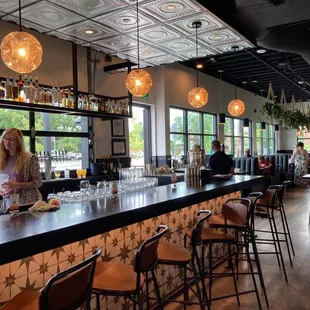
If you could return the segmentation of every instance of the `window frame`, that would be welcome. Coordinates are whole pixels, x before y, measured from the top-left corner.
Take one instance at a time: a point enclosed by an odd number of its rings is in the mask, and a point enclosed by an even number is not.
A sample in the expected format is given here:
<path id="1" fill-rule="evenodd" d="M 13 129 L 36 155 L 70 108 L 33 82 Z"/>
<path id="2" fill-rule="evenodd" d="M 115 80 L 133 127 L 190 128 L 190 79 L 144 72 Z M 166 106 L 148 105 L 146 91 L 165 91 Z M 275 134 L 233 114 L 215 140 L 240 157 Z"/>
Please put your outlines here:
<path id="1" fill-rule="evenodd" d="M 90 132 L 93 132 L 93 130 L 90 120 L 89 122 L 89 117 L 86 117 L 88 131 L 82 132 L 69 132 L 61 131 L 35 130 L 34 135 L 32 128 L 36 129 L 35 128 L 35 111 L 28 111 L 29 122 L 29 126 L 27 130 L 21 130 L 24 136 L 29 138 L 29 152 L 36 155 L 36 137 L 60 137 L 81 138 L 85 138 L 90 139 Z M 82 156 L 82 164 L 83 168 L 89 168 L 89 157 L 91 146 L 87 142 L 87 152 L 88 156 L 86 158 Z M 0 107 L 0 114 L 2 109 L 13 110 L 6 107 Z M 4 129 L 0 129 L 0 135 L 6 130 Z M 53 114 L 48 112 L 41 112 L 44 113 Z M 60 113 L 52 113 L 55 114 L 62 114 Z M 75 116 L 78 117 L 80 116 Z"/>
<path id="2" fill-rule="evenodd" d="M 273 124 L 266 123 L 265 126 L 265 130 L 261 129 L 261 122 L 256 122 L 256 124 L 255 131 L 260 130 L 260 138 L 259 136 L 258 138 L 256 134 L 256 147 L 257 154 L 264 155 L 268 155 L 276 153 L 276 136 L 275 129 Z M 267 146 L 267 154 L 263 154 L 264 147 L 265 143 Z M 269 147 L 270 140 L 272 142 L 272 146 L 273 152 L 270 152 Z M 270 137 L 270 130 L 269 132 L 270 127 L 271 125 L 272 131 L 272 137 Z M 258 148 L 258 141 L 260 141 L 260 151 Z M 257 126 L 257 124 L 260 128 L 258 130 Z M 265 132 L 265 136 L 264 134 Z"/>
<path id="3" fill-rule="evenodd" d="M 170 105 L 169 108 L 169 121 L 170 119 L 170 114 L 171 116 L 170 110 L 172 109 L 179 110 L 183 112 L 183 132 L 170 131 L 172 129 L 170 128 L 169 128 L 169 136 L 173 135 L 171 134 L 178 135 L 183 135 L 184 137 L 184 155 L 186 155 L 189 149 L 189 137 L 192 136 L 199 136 L 200 138 L 200 143 L 199 143 L 204 149 L 204 138 L 207 137 L 212 137 L 214 141 L 215 140 L 217 139 L 217 132 L 216 128 L 217 120 L 217 114 L 208 112 L 204 112 L 186 108 Z M 196 133 L 188 132 L 188 113 L 191 112 L 197 113 L 200 115 L 200 119 L 199 123 L 200 127 L 200 133 Z M 213 118 L 213 122 L 214 134 L 210 134 L 204 133 L 204 115 L 211 115 Z M 206 155 L 209 155 L 209 153 L 206 149 Z M 169 127 L 171 126 L 169 122 Z"/>
<path id="4" fill-rule="evenodd" d="M 232 148 L 231 146 L 232 151 L 230 155 L 236 157 L 235 143 L 235 139 L 241 139 L 241 154 L 238 156 L 242 156 L 244 154 L 245 146 L 244 148 L 245 139 L 249 140 L 250 151 L 252 154 L 253 148 L 253 124 L 252 120 L 249 120 L 249 135 L 247 136 L 244 135 L 243 118 L 239 118 L 227 116 L 225 118 L 225 124 L 228 120 L 230 121 L 231 131 L 232 134 L 230 135 L 225 134 L 225 128 L 224 131 L 224 142 L 226 138 L 230 138 L 232 141 Z M 241 123 L 242 130 L 242 134 L 241 135 L 237 135 L 235 134 L 234 125 L 234 120 L 239 120 Z"/>

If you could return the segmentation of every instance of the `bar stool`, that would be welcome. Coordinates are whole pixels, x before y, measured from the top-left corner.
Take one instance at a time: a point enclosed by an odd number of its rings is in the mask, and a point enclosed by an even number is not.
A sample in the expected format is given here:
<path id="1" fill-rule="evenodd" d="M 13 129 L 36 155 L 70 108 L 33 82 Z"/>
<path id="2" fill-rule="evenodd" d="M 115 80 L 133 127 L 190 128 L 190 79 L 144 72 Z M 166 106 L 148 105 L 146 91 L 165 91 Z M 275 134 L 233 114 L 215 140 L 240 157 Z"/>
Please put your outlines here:
<path id="1" fill-rule="evenodd" d="M 101 249 L 96 249 L 91 257 L 76 265 L 52 277 L 47 283 L 40 293 L 38 292 L 25 290 L 17 295 L 3 307 L 0 310 L 19 310 L 23 309 L 32 310 L 44 310 L 67 309 L 76 309 L 86 304 L 86 309 L 90 310 L 90 299 L 96 264 L 96 259 L 101 255 Z"/>
<path id="2" fill-rule="evenodd" d="M 278 262 L 279 268 L 282 265 L 283 270 L 286 282 L 288 282 L 287 275 L 282 252 L 281 245 L 282 241 L 286 243 L 288 253 L 291 267 L 293 267 L 293 264 L 291 254 L 290 245 L 292 249 L 293 255 L 295 255 L 294 249 L 289 228 L 288 223 L 286 217 L 283 201 L 285 190 L 288 183 L 286 181 L 285 184 L 279 185 L 274 185 L 269 187 L 263 197 L 258 200 L 256 209 L 255 210 L 255 214 L 263 218 L 268 218 L 270 227 L 270 230 L 262 230 L 254 228 L 255 232 L 269 233 L 272 235 L 272 239 L 266 238 L 256 238 L 256 244 L 273 244 L 275 248 L 275 252 L 268 251 L 264 252 L 259 252 L 259 254 L 276 254 Z M 278 211 L 280 214 L 283 230 L 283 232 L 279 232 L 276 224 L 275 211 Z M 280 238 L 281 235 L 284 235 L 285 239 Z"/>
<path id="3" fill-rule="evenodd" d="M 135 307 L 138 306 L 139 310 L 143 310 L 142 292 L 142 288 L 145 281 L 144 273 L 150 272 L 153 280 L 156 295 L 160 309 L 163 309 L 163 307 L 158 284 L 155 273 L 155 269 L 158 263 L 157 252 L 160 239 L 167 232 L 168 227 L 164 225 L 159 225 L 155 235 L 144 241 L 138 250 L 135 256 L 134 266 L 127 264 L 104 262 L 98 262 L 96 268 L 93 286 L 92 293 L 96 295 L 96 309 L 100 310 L 100 296 L 122 296 L 132 301 Z M 147 300 L 150 296 L 146 296 Z"/>
<path id="4" fill-rule="evenodd" d="M 233 204 L 234 208 L 238 208 L 238 204 L 243 204 L 246 208 L 241 205 L 241 210 L 243 209 L 246 214 L 244 217 L 246 222 L 241 222 L 237 223 L 233 220 L 226 220 L 226 228 L 235 230 L 235 235 L 237 247 L 235 252 L 235 256 L 236 274 L 238 281 L 239 275 L 247 275 L 252 274 L 252 272 L 239 272 L 239 261 L 243 261 L 245 259 L 240 259 L 239 255 L 240 254 L 240 247 L 249 249 L 250 244 L 252 247 L 253 253 L 248 253 L 254 255 L 254 261 L 257 267 L 257 272 L 253 272 L 259 275 L 260 283 L 264 293 L 267 308 L 269 308 L 269 303 L 265 285 L 260 261 L 257 249 L 254 231 L 254 211 L 256 207 L 258 200 L 264 195 L 260 192 L 253 192 L 248 195 L 246 199 L 240 198 L 230 199 L 224 203 L 227 205 Z M 218 229 L 225 229 L 225 217 L 222 215 L 214 215 L 209 219 L 208 223 L 210 227 Z M 243 238 L 243 241 L 239 239 L 240 234 Z"/>
<path id="5" fill-rule="evenodd" d="M 202 244 L 201 234 L 204 224 L 212 214 L 212 212 L 208 210 L 201 210 L 199 213 L 202 217 L 195 217 L 196 223 L 193 228 L 191 234 L 190 246 L 191 250 L 181 245 L 167 242 L 160 242 L 158 248 L 158 264 L 176 266 L 181 269 L 183 269 L 184 274 L 183 283 L 183 288 L 184 300 L 180 301 L 168 299 L 163 299 L 164 302 L 175 302 L 183 304 L 185 310 L 187 305 L 199 304 L 202 310 L 207 306 L 210 310 L 209 302 L 207 296 L 202 296 L 199 284 L 199 277 L 203 284 L 205 278 L 201 278 L 202 272 L 200 262 L 197 251 L 197 247 Z M 193 290 L 189 282 L 189 278 L 187 276 L 187 270 L 193 271 L 194 276 L 193 280 L 195 283 L 196 291 Z M 198 299 L 200 302 L 189 301 L 188 289 L 190 289 Z M 197 274 L 196 264 L 197 264 L 199 272 Z"/>
<path id="6" fill-rule="evenodd" d="M 251 200 L 244 198 L 238 199 L 243 203 L 225 203 L 222 207 L 222 214 L 224 218 L 224 232 L 213 228 L 203 228 L 201 236 L 203 247 L 208 246 L 208 263 L 209 261 L 207 272 L 209 280 L 209 294 L 210 306 L 212 301 L 236 296 L 238 305 L 240 305 L 239 294 L 255 293 L 259 308 L 262 309 L 257 287 L 253 268 L 248 247 L 246 245 L 246 255 L 250 268 L 250 273 L 252 277 L 252 281 L 254 286 L 254 290 L 245 291 L 240 293 L 238 291 L 237 283 L 234 268 L 231 268 L 231 273 L 214 273 L 212 269 L 212 258 L 214 258 L 212 250 L 212 246 L 217 243 L 222 243 L 227 245 L 228 249 L 228 257 L 217 257 L 215 258 L 226 259 L 233 267 L 233 258 L 231 248 L 232 245 L 237 248 L 237 241 L 234 235 L 228 234 L 228 227 L 227 222 L 234 223 L 240 226 L 246 222 L 248 214 L 249 207 L 251 204 Z M 232 277 L 234 282 L 235 294 L 227 295 L 215 298 L 212 298 L 212 290 L 213 278 L 218 277 L 228 277 L 228 276 Z M 203 249 L 201 258 L 204 263 L 204 251 Z M 203 272 L 205 270 L 203 266 Z M 202 289 L 205 289 L 204 285 Z"/>

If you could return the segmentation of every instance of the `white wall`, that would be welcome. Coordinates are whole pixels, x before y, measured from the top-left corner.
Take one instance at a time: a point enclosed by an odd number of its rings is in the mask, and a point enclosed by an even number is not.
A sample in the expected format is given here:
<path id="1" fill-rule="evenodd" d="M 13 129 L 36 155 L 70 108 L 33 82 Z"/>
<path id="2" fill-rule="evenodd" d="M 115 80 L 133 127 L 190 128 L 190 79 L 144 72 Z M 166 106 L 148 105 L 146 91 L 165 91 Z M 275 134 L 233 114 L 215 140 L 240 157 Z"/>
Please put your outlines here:
<path id="1" fill-rule="evenodd" d="M 188 93 L 196 84 L 196 71 L 179 64 L 172 64 L 146 69 L 151 73 L 153 80 L 153 85 L 148 98 L 133 98 L 135 102 L 150 104 L 152 113 L 152 149 L 153 155 L 170 155 L 169 116 L 169 106 L 173 105 L 192 109 L 187 100 Z M 43 48 L 43 61 L 40 67 L 29 75 L 38 76 L 41 83 L 50 84 L 54 81 L 64 85 L 72 85 L 72 72 L 71 43 L 35 32 L 27 30 L 38 38 Z M 127 96 L 127 91 L 125 87 L 126 73 L 114 74 L 104 73 L 104 66 L 124 61 L 113 56 L 112 63 L 105 63 L 105 54 L 99 53 L 100 62 L 97 66 L 95 93 L 111 96 Z M 200 110 L 214 113 L 227 112 L 227 105 L 234 97 L 234 86 L 222 81 L 222 110 L 219 101 L 219 80 L 204 74 L 199 74 L 200 85 L 208 90 L 209 96 L 209 103 Z M 94 120 L 96 148 L 96 157 L 110 154 L 111 148 L 110 126 L 109 122 L 103 122 L 99 119 Z M 260 108 L 264 100 L 260 97 L 242 89 L 238 89 L 238 97 L 245 102 L 246 106 L 244 117 L 250 118 L 254 125 L 259 113 Z M 79 90 L 87 92 L 87 73 L 86 48 L 78 47 L 78 67 Z M 296 135 L 291 132 L 282 132 L 278 144 L 279 149 L 290 149 L 296 141 Z M 0 20 L 0 40 L 9 32 L 19 29 L 15 25 Z M 8 69 L 0 60 L 0 76 L 17 77 L 16 73 Z M 223 130 L 219 131 L 219 138 L 223 139 Z M 95 51 L 92 51 L 92 59 L 95 55 Z"/>

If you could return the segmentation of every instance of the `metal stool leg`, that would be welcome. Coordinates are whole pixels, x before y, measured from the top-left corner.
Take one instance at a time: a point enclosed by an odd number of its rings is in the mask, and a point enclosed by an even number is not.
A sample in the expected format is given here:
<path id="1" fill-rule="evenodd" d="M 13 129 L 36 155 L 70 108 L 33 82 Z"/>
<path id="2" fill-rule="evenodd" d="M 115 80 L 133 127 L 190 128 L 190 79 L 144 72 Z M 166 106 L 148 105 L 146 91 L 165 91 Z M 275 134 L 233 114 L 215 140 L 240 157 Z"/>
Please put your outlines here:
<path id="1" fill-rule="evenodd" d="M 280 256 L 283 269 L 285 277 L 286 282 L 288 282 L 286 270 L 284 262 L 281 248 L 281 244 L 278 233 L 276 223 L 274 216 L 274 210 L 272 210 L 272 215 L 271 217 L 274 229 L 277 242 L 279 250 L 279 254 Z"/>
<path id="2" fill-rule="evenodd" d="M 156 296 L 158 300 L 159 305 L 159 309 L 163 310 L 163 306 L 162 301 L 160 294 L 160 292 L 158 284 L 155 273 L 154 269 L 153 271 L 152 269 L 151 273 L 154 285 Z"/>
<path id="3" fill-rule="evenodd" d="M 99 294 L 96 294 L 96 310 L 100 310 L 100 298 Z"/>
<path id="4" fill-rule="evenodd" d="M 286 215 L 285 209 L 283 204 L 282 203 L 282 208 L 284 217 L 285 223 L 289 237 L 290 242 L 292 250 L 293 256 L 295 256 L 295 252 L 292 240 L 290 231 Z"/>
<path id="5" fill-rule="evenodd" d="M 184 289 L 183 295 L 184 293 L 184 301 L 188 301 L 189 299 L 188 291 L 187 276 L 187 269 L 186 264 L 183 269 L 184 273 L 183 280 L 184 284 L 184 288 L 183 291 Z M 184 304 L 184 310 L 186 310 L 186 304 Z"/>
<path id="6" fill-rule="evenodd" d="M 262 308 L 258 292 L 258 290 L 256 282 L 254 273 L 252 264 L 249 251 L 249 247 L 247 243 L 246 246 L 246 253 L 249 264 L 252 277 L 252 279 L 256 295 L 259 308 L 261 310 Z"/>
<path id="7" fill-rule="evenodd" d="M 270 210 L 267 208 L 269 224 L 270 224 L 270 228 L 272 236 L 273 242 L 275 249 L 277 260 L 279 268 L 281 268 L 280 258 L 279 256 L 279 252 L 277 248 L 277 243 L 274 230 L 271 217 L 272 217 L 270 213 Z"/>
<path id="8" fill-rule="evenodd" d="M 282 212 L 282 208 L 280 205 L 280 213 L 283 229 L 285 240 L 285 241 L 287 248 L 288 253 L 291 267 L 293 267 L 293 265 L 290 249 L 288 238 L 288 234 L 284 220 L 283 211 Z"/>
<path id="9" fill-rule="evenodd" d="M 150 309 L 149 296 L 149 276 L 148 278 L 149 273 L 147 271 L 146 273 L 146 282 L 145 280 L 146 288 L 146 309 L 148 310 Z"/>
<path id="10" fill-rule="evenodd" d="M 230 263 L 232 265 L 231 272 L 232 270 L 232 275 L 235 289 L 236 297 L 238 305 L 240 306 L 240 302 L 238 290 L 237 283 L 235 275 L 233 261 L 232 254 L 229 242 L 227 245 L 228 247 L 228 251 Z"/>
<path id="11" fill-rule="evenodd" d="M 209 243 L 208 246 L 208 268 L 209 284 L 209 297 L 211 301 L 212 299 L 212 286 L 213 282 L 212 273 L 212 243 Z"/>

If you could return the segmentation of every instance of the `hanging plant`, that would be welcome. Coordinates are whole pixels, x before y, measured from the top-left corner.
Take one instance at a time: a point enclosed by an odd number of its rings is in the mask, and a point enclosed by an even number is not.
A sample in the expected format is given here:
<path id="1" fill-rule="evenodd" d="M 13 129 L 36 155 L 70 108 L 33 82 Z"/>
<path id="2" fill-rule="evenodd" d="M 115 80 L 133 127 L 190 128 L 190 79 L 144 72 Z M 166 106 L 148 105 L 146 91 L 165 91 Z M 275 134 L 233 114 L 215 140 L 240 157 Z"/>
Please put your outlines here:
<path id="1" fill-rule="evenodd" d="M 273 119 L 277 121 L 280 125 L 284 125 L 287 130 L 289 128 L 298 130 L 301 127 L 310 130 L 310 117 L 308 113 L 307 114 L 300 110 L 297 110 L 295 106 L 292 110 L 288 110 L 284 109 L 280 104 L 267 102 L 262 105 L 261 111 L 261 116 L 267 118 Z"/>

